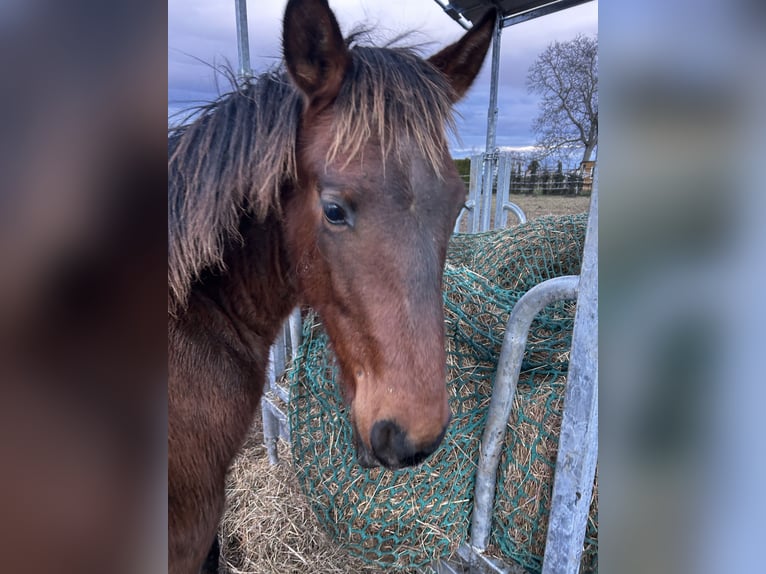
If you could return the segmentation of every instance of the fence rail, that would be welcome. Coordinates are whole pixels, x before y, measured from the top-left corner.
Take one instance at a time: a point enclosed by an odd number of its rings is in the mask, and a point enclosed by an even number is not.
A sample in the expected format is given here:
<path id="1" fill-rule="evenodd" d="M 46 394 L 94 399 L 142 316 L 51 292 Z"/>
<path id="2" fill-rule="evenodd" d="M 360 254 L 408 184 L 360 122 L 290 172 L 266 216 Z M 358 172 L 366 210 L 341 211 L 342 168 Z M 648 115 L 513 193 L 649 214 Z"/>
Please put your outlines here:
<path id="1" fill-rule="evenodd" d="M 593 178 L 584 176 L 576 171 L 565 171 L 561 172 L 544 170 L 535 174 L 519 174 L 513 173 L 507 183 L 509 194 L 528 195 L 540 195 L 587 196 L 591 195 L 593 187 Z M 461 176 L 466 185 L 470 185 L 470 174 L 465 174 Z M 499 183 L 496 181 L 493 187 L 493 192 L 497 193 Z"/>

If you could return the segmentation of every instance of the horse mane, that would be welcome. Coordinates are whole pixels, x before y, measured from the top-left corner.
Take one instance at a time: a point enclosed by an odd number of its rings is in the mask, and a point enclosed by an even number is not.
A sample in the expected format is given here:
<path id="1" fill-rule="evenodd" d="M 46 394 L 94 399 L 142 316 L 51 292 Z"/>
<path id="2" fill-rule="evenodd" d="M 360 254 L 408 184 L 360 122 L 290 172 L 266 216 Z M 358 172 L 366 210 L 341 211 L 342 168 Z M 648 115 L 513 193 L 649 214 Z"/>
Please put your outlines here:
<path id="1" fill-rule="evenodd" d="M 282 65 L 240 85 L 201 108 L 191 123 L 168 130 L 168 266 L 169 312 L 174 315 L 185 306 L 193 284 L 206 269 L 223 269 L 224 248 L 233 241 L 242 241 L 239 228 L 242 217 L 249 216 L 261 222 L 271 213 L 280 213 L 281 189 L 297 180 L 296 139 L 303 103 L 301 94 L 292 86 Z M 451 87 L 443 75 L 421 59 L 413 48 L 377 48 L 365 46 L 351 46 L 352 63 L 335 104 L 334 136 L 328 147 L 327 162 L 343 157 L 353 158 L 370 138 L 380 141 L 384 162 L 392 152 L 402 157 L 405 143 L 416 145 L 438 175 L 446 139 L 445 126 L 453 128 Z"/>

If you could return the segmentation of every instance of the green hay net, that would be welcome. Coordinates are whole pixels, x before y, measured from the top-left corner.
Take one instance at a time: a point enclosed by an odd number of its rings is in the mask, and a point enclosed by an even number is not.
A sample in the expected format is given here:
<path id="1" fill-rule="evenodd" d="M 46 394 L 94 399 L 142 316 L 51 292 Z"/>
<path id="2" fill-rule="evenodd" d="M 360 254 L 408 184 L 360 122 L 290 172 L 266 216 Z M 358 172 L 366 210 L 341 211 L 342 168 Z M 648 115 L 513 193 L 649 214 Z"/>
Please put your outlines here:
<path id="1" fill-rule="evenodd" d="M 453 236 L 443 279 L 448 362 L 448 382 L 453 418 L 442 446 L 421 467 L 401 470 L 362 469 L 356 464 L 348 413 L 335 382 L 336 366 L 329 342 L 317 318 L 310 314 L 304 322 L 303 341 L 295 365 L 287 373 L 291 391 L 289 410 L 293 463 L 302 489 L 326 532 L 351 554 L 387 570 L 411 571 L 451 555 L 458 545 L 468 541 L 478 451 L 507 318 L 514 304 L 529 288 L 549 278 L 579 273 L 587 216 L 544 217 L 513 228 L 472 235 Z M 562 302 L 549 306 L 533 321 L 500 464 L 489 552 L 508 562 L 514 561 L 532 573 L 541 571 L 574 313 L 574 302 Z M 597 572 L 597 515 L 594 494 L 581 571 Z"/>

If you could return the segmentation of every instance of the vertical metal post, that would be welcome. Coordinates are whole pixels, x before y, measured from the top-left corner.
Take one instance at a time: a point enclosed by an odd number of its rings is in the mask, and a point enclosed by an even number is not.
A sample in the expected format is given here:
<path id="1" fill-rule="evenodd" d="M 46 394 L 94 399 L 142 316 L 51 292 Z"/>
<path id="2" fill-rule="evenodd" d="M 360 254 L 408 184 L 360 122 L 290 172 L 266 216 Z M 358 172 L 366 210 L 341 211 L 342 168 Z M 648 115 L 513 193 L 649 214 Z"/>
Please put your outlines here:
<path id="1" fill-rule="evenodd" d="M 248 34 L 247 15 L 246 0 L 235 0 L 236 10 L 237 40 L 238 45 L 239 73 L 240 78 L 245 79 L 252 77 L 252 71 L 250 61 L 249 38 Z"/>
<path id="2" fill-rule="evenodd" d="M 279 459 L 278 457 L 277 442 L 279 434 L 278 429 L 278 421 L 270 407 L 268 398 L 264 395 L 261 399 L 261 409 L 264 440 L 270 464 L 274 465 L 278 463 Z M 267 369 L 266 383 L 264 390 L 266 392 L 270 391 L 275 381 L 276 376 L 274 360 L 276 354 L 273 345 L 269 353 L 269 361 Z"/>
<path id="3" fill-rule="evenodd" d="M 496 128 L 498 111 L 497 106 L 497 96 L 499 80 L 500 56 L 500 48 L 503 25 L 503 19 L 500 15 L 497 20 L 492 46 L 490 98 L 488 113 L 486 147 L 485 148 L 483 178 L 483 204 L 481 208 L 481 231 L 489 230 L 490 226 L 492 191 L 497 160 L 496 149 Z"/>
<path id="4" fill-rule="evenodd" d="M 492 46 L 491 76 L 490 91 L 490 99 L 488 111 L 488 117 L 485 153 L 488 154 L 494 152 L 496 144 L 496 127 L 498 111 L 497 106 L 497 99 L 500 59 L 500 48 L 503 25 L 503 18 L 499 15 L 497 21 Z"/>
<path id="5" fill-rule="evenodd" d="M 295 360 L 301 343 L 302 331 L 302 319 L 300 307 L 296 307 L 291 313 L 288 320 L 289 322 L 290 344 L 290 359 Z"/>
<path id="6" fill-rule="evenodd" d="M 593 189 L 580 278 L 580 292 L 578 297 L 564 405 L 542 572 L 546 574 L 575 574 L 579 571 L 597 461 L 598 447 L 598 271 L 598 188 L 596 179 Z"/>
<path id="7" fill-rule="evenodd" d="M 481 195 L 483 176 L 483 155 L 478 154 L 471 157 L 470 179 L 469 192 L 469 199 L 467 205 L 470 210 L 470 215 L 468 221 L 468 233 L 476 233 L 480 231 Z"/>
<path id="8" fill-rule="evenodd" d="M 504 206 L 510 202 L 511 163 L 511 158 L 509 154 L 499 154 L 498 160 L 495 215 L 494 220 L 494 228 L 497 229 L 505 228 L 507 223 L 507 211 Z"/>

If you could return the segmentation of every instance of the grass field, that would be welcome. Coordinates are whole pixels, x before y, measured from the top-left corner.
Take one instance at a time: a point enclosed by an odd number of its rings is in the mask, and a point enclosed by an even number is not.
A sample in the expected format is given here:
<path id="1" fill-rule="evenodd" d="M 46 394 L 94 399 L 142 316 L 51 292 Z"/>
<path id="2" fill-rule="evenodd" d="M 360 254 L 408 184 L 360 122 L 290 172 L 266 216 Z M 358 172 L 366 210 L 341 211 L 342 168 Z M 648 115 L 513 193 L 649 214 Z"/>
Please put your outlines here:
<path id="1" fill-rule="evenodd" d="M 590 196 L 573 196 L 527 195 L 514 195 L 510 195 L 510 201 L 518 205 L 526 214 L 528 219 L 534 219 L 538 217 L 549 215 L 559 215 L 576 214 L 588 211 L 590 203 Z"/>
<path id="2" fill-rule="evenodd" d="M 529 221 L 543 216 L 577 214 L 589 211 L 590 196 L 566 196 L 544 195 L 525 195 L 511 194 L 510 201 L 522 208 Z M 460 231 L 464 233 L 468 231 L 468 215 L 462 217 Z M 519 222 L 513 213 L 508 214 L 508 226 L 515 225 Z M 495 198 L 493 195 L 491 211 L 493 221 L 495 209 Z M 490 228 L 495 228 L 493 223 Z"/>

